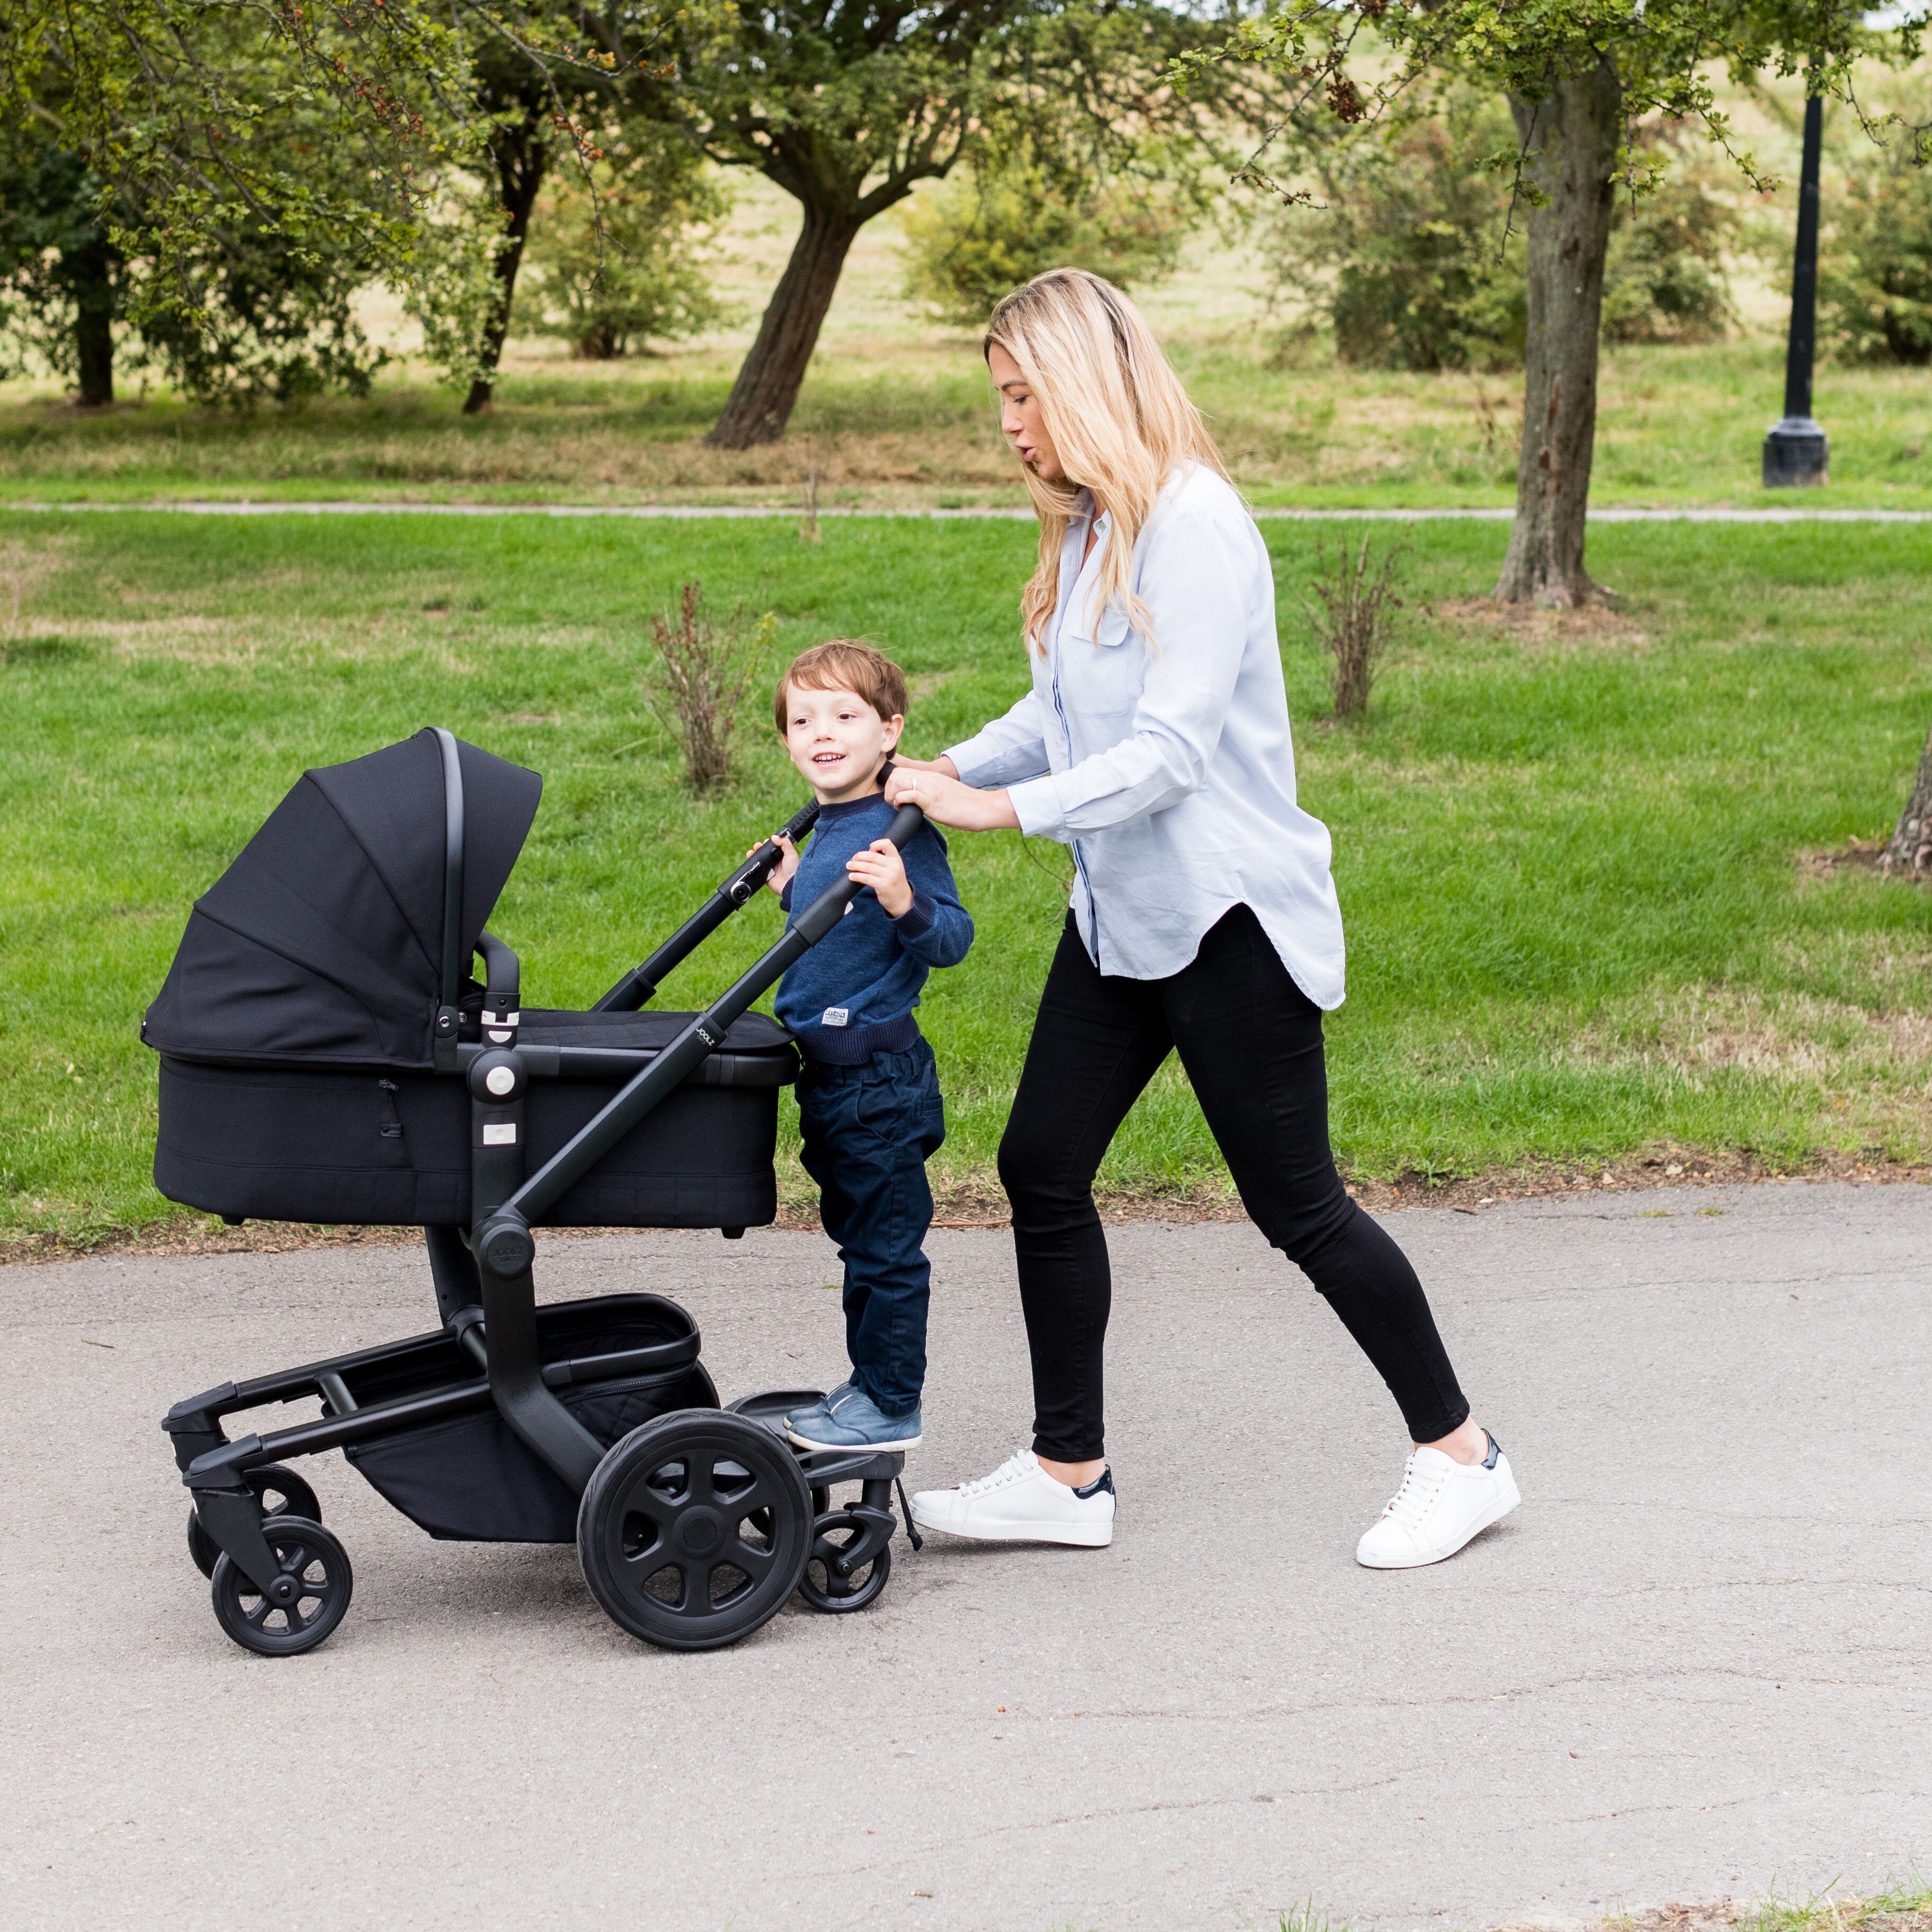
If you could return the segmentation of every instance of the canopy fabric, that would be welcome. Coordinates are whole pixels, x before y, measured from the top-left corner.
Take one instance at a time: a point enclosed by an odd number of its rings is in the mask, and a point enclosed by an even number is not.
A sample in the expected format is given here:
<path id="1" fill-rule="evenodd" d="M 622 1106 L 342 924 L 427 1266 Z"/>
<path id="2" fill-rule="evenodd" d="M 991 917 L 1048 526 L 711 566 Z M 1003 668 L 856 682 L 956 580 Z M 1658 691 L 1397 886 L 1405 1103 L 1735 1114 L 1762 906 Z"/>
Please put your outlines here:
<path id="1" fill-rule="evenodd" d="M 163 1053 L 204 1060 L 289 1061 L 415 1070 L 430 1068 L 442 960 L 446 806 L 442 749 L 428 729 L 348 764 L 308 771 L 226 872 L 195 905 L 166 980 L 143 1021 L 143 1039 Z M 464 884 L 460 937 L 466 966 L 526 839 L 542 791 L 539 775 L 458 741 L 464 798 Z"/>

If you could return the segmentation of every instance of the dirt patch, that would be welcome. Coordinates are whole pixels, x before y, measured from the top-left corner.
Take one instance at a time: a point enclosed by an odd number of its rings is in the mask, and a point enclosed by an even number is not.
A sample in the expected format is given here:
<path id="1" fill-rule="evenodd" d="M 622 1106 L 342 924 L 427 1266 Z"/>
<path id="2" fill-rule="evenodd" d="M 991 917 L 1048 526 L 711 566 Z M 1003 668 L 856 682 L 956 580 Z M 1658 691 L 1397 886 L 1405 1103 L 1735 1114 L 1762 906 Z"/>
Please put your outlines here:
<path id="1" fill-rule="evenodd" d="M 1629 1910 L 1599 1921 L 1588 1932 L 1932 1932 L 1932 1909 L 1908 1893 L 1908 1903 L 1897 1905 L 1891 1898 L 1874 1901 L 1822 1900 L 1792 1905 L 1774 1900 L 1758 1904 L 1727 1900 L 1697 1904 L 1676 1904 Z M 1528 1919 L 1507 1922 L 1494 1932 L 1549 1932 L 1558 1923 L 1574 1927 L 1577 1922 Z"/>
<path id="2" fill-rule="evenodd" d="M 1932 1184 L 1932 1164 L 1889 1160 L 1882 1150 L 1820 1154 L 1799 1166 L 1768 1166 L 1748 1154 L 1660 1145 L 1620 1162 L 1556 1162 L 1462 1174 L 1409 1170 L 1391 1179 L 1350 1178 L 1344 1184 L 1363 1207 L 1378 1214 L 1412 1208 L 1449 1208 L 1471 1214 L 1507 1202 L 1580 1195 L 1757 1184 L 1777 1180 L 1821 1180 L 1868 1184 Z M 353 1246 L 411 1247 L 422 1240 L 420 1229 L 252 1222 L 237 1228 L 190 1214 L 88 1239 L 32 1233 L 0 1234 L 0 1267 L 110 1255 L 138 1258 L 286 1252 Z M 1238 1196 L 1210 1182 L 1189 1190 L 1099 1195 L 1102 1222 L 1232 1222 L 1247 1218 Z M 1002 1229 L 1010 1225 L 1004 1196 L 970 1184 L 942 1192 L 936 1198 L 935 1227 L 949 1229 Z M 816 1208 L 808 1201 L 782 1201 L 773 1226 L 794 1232 L 818 1228 Z M 638 1232 L 623 1228 L 543 1229 L 544 1242 Z"/>
<path id="3" fill-rule="evenodd" d="M 1526 604 L 1504 604 L 1487 597 L 1448 599 L 1421 608 L 1421 614 L 1468 631 L 1499 634 L 1526 647 L 1542 650 L 1600 646 L 1642 647 L 1650 639 L 1628 610 L 1601 604 L 1571 609 L 1552 609 Z"/>
<path id="4" fill-rule="evenodd" d="M 1854 838 L 1840 848 L 1800 851 L 1796 857 L 1799 871 L 1808 877 L 1828 878 L 1849 874 L 1860 874 L 1896 878 L 1900 882 L 1932 886 L 1932 872 L 1912 874 L 1902 872 L 1891 874 L 1881 870 L 1881 863 L 1889 840 L 1885 839 L 1863 840 Z"/>

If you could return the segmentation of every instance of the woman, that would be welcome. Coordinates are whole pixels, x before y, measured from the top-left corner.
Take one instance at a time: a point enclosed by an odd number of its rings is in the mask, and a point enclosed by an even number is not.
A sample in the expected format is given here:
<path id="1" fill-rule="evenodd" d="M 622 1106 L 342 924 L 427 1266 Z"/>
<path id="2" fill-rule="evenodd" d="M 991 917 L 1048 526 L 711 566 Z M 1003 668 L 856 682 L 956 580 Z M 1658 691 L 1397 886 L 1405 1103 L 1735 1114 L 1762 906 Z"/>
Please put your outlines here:
<path id="1" fill-rule="evenodd" d="M 1329 1150 L 1321 1014 L 1343 1000 L 1343 941 L 1325 828 L 1298 808 L 1268 555 L 1198 412 L 1134 305 L 1098 277 L 1057 269 L 1002 300 L 992 316 L 984 352 L 1040 523 L 1039 563 L 1022 600 L 1034 688 L 1010 712 L 929 764 L 901 758 L 887 790 L 950 828 L 1015 828 L 1071 845 L 1076 880 L 998 1159 L 1010 1202 L 1036 1403 L 1033 1444 L 980 1480 L 912 1498 L 921 1526 L 968 1538 L 1100 1546 L 1111 1542 L 1116 1503 L 1102 1432 L 1102 1358 L 1111 1276 L 1091 1184 L 1113 1133 L 1171 1049 L 1178 1050 L 1250 1217 L 1327 1298 L 1391 1389 L 1413 1442 L 1401 1487 L 1357 1550 L 1364 1565 L 1401 1568 L 1443 1560 L 1516 1504 L 1508 1460 L 1469 1414 L 1416 1276 L 1396 1244 L 1346 1193 Z"/>

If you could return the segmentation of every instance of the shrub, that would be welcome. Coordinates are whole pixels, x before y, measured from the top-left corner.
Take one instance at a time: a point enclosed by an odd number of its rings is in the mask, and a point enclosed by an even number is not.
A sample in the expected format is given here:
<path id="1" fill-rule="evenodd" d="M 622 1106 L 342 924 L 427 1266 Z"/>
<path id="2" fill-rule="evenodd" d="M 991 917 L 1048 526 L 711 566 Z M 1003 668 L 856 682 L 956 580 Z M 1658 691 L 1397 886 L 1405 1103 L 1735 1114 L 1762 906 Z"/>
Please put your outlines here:
<path id="1" fill-rule="evenodd" d="M 620 357 L 649 340 L 673 340 L 701 333 L 725 319 L 725 307 L 711 291 L 705 272 L 704 244 L 730 210 L 730 195 L 673 130 L 640 126 L 593 165 L 590 178 L 567 163 L 539 202 L 532 226 L 529 253 L 542 273 L 540 332 L 566 339 L 578 357 L 598 360 Z"/>
<path id="2" fill-rule="evenodd" d="M 904 292 L 936 320 L 963 326 L 982 326 L 999 298 L 1049 267 L 1077 267 L 1100 274 L 1124 288 L 1158 280 L 1174 270 L 1182 246 L 1200 213 L 1186 184 L 1126 176 L 1100 181 L 1074 164 L 1047 165 L 1029 145 L 987 158 L 902 208 L 897 218 L 905 240 Z"/>
<path id="3" fill-rule="evenodd" d="M 1308 144 L 1309 175 L 1322 207 L 1283 208 L 1274 218 L 1276 292 L 1294 312 L 1286 340 L 1305 334 L 1311 310 L 1324 314 L 1340 358 L 1367 366 L 1422 370 L 1499 368 L 1520 362 L 1527 328 L 1522 206 L 1511 207 L 1517 133 L 1504 103 L 1471 86 L 1448 88 L 1429 111 L 1372 130 L 1342 132 Z M 1604 306 L 1604 334 L 1614 341 L 1691 341 L 1721 336 L 1732 319 L 1722 256 L 1738 226 L 1736 212 L 1716 193 L 1707 166 L 1684 158 L 1675 130 L 1652 125 L 1638 131 L 1639 160 L 1655 183 L 1639 196 L 1622 196 L 1614 215 Z"/>
<path id="4" fill-rule="evenodd" d="M 1828 241 L 1820 262 L 1819 293 L 1823 332 L 1840 355 L 1851 361 L 1892 362 L 1918 367 L 1932 362 L 1932 169 L 1918 160 L 1910 137 L 1901 136 L 1855 152 L 1842 186 L 1826 204 L 1833 209 Z"/>
<path id="5" fill-rule="evenodd" d="M 1338 539 L 1333 564 L 1328 562 L 1324 547 L 1318 544 L 1316 561 L 1319 574 L 1310 586 L 1314 597 L 1306 602 L 1315 641 L 1330 658 L 1330 680 L 1334 715 L 1339 719 L 1358 716 L 1366 711 L 1376 668 L 1392 633 L 1394 612 L 1403 602 L 1394 592 L 1400 550 L 1392 550 L 1382 559 L 1378 568 L 1371 568 L 1370 538 L 1364 536 L 1352 554 L 1346 538 Z"/>
<path id="6" fill-rule="evenodd" d="M 680 743 L 691 791 L 701 797 L 721 788 L 729 777 L 730 742 L 747 688 L 766 655 L 776 630 L 776 616 L 769 612 L 752 624 L 742 602 L 721 619 L 706 608 L 700 584 L 682 584 L 678 610 L 652 617 L 652 649 L 646 687 L 658 716 Z"/>

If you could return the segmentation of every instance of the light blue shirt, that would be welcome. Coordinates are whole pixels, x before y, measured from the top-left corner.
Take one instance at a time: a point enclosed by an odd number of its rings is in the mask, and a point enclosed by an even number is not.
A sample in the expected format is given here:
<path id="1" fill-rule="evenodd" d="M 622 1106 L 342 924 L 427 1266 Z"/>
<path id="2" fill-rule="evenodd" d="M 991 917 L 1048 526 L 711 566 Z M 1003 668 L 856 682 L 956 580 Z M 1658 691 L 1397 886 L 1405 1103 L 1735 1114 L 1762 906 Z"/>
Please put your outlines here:
<path id="1" fill-rule="evenodd" d="M 1275 624 L 1272 566 L 1260 532 L 1234 489 L 1210 470 L 1194 465 L 1172 478 L 1136 542 L 1129 581 L 1152 616 L 1154 649 L 1118 608 L 1092 608 L 1112 520 L 1102 514 L 1093 552 L 1082 565 L 1092 502 L 1068 530 L 1045 654 L 1029 650 L 1034 688 L 1011 710 L 947 754 L 968 784 L 1007 789 L 1023 832 L 1070 844 L 1077 869 L 1072 904 L 1082 939 L 1101 973 L 1144 980 L 1168 976 L 1192 962 L 1203 936 L 1231 908 L 1245 902 L 1258 916 L 1298 986 L 1322 1009 L 1338 1007 L 1345 996 L 1345 946 L 1326 826 L 1298 806 L 1290 724 Z"/>

